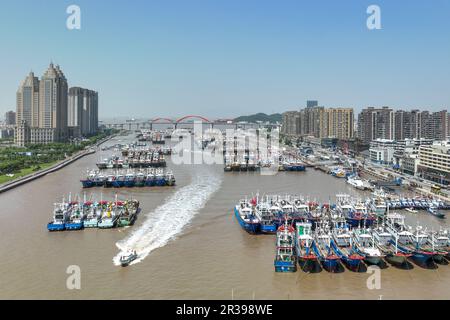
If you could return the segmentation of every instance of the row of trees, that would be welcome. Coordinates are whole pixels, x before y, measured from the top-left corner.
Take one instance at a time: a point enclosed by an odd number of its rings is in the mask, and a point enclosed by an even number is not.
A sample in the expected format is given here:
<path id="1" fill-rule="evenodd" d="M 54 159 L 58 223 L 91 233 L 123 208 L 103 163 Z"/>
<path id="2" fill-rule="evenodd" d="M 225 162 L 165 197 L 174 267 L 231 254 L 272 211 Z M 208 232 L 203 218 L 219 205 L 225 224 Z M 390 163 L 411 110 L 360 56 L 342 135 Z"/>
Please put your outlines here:
<path id="1" fill-rule="evenodd" d="M 0 150 L 0 175 L 15 173 L 23 169 L 32 168 L 35 170 L 39 170 L 41 165 L 63 160 L 77 152 L 82 150 L 94 144 L 108 136 L 115 133 L 115 130 L 107 130 L 97 135 L 93 136 L 88 139 L 75 143 L 65 143 L 37 144 L 31 144 L 24 147 L 7 147 Z"/>

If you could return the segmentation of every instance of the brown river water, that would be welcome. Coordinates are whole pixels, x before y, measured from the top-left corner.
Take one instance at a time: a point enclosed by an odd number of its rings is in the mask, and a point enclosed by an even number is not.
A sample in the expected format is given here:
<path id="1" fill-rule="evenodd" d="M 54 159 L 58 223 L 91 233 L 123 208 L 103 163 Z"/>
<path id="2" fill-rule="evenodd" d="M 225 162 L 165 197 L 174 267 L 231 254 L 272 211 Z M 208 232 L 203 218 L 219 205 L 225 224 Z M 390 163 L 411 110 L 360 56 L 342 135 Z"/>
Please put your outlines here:
<path id="1" fill-rule="evenodd" d="M 233 215 L 233 207 L 239 199 L 257 192 L 261 194 L 302 194 L 326 202 L 338 193 L 358 193 L 343 181 L 312 169 L 299 173 L 280 173 L 274 176 L 264 176 L 257 173 L 224 173 L 221 165 L 169 165 L 178 181 L 175 188 L 108 189 L 98 188 L 86 190 L 87 195 L 94 194 L 112 200 L 116 192 L 121 199 L 131 196 L 140 200 L 142 210 L 135 225 L 129 228 L 104 230 L 92 229 L 71 232 L 49 233 L 45 227 L 52 215 L 53 203 L 70 194 L 84 194 L 79 181 L 88 168 L 93 168 L 100 155 L 96 153 L 81 159 L 63 169 L 0 195 L 1 220 L 0 229 L 0 299 L 9 299 L 381 299 L 450 299 L 450 265 L 441 265 L 431 270 L 412 264 L 412 270 L 404 270 L 391 266 L 381 271 L 381 288 L 370 290 L 365 283 L 371 274 L 363 272 L 357 273 L 348 270 L 334 275 L 325 271 L 317 273 L 307 273 L 300 270 L 291 274 L 278 274 L 274 272 L 273 262 L 275 250 L 273 235 L 251 235 L 242 230 Z M 114 265 L 113 259 L 119 252 L 116 243 L 134 246 L 145 252 L 145 258 L 126 268 Z M 424 212 L 416 214 L 405 213 L 408 222 L 414 225 L 417 221 L 430 228 L 449 227 L 448 219 L 441 221 Z M 79 266 L 81 273 L 81 289 L 67 290 L 68 266 Z M 129 141 L 134 138 L 117 137 L 105 144 Z"/>

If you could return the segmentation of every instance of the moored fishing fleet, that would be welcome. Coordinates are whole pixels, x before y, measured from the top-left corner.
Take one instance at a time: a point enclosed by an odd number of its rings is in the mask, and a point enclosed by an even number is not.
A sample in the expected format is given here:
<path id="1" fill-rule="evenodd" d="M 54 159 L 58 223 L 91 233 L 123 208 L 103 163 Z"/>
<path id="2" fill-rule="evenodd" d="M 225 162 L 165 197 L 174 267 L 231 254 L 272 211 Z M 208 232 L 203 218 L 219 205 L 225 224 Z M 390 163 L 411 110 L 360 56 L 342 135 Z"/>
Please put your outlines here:
<path id="1" fill-rule="evenodd" d="M 86 177 L 80 180 L 82 184 L 83 188 L 100 187 L 110 188 L 135 187 L 153 187 L 174 186 L 176 182 L 174 175 L 171 170 L 165 170 L 162 168 L 148 168 L 146 169 L 136 169 L 120 170 L 120 169 L 108 171 L 91 170 L 87 172 Z"/>
<path id="2" fill-rule="evenodd" d="M 86 200 L 81 200 L 77 197 L 74 201 L 69 194 L 68 200 L 62 199 L 62 201 L 54 204 L 52 219 L 47 225 L 48 232 L 49 231 L 80 230 L 86 228 L 91 228 L 108 229 L 118 227 L 123 227 L 133 225 L 137 217 L 139 210 L 139 201 L 134 199 L 118 200 L 117 196 L 113 201 L 106 201 L 102 199 L 98 201 Z"/>
<path id="3" fill-rule="evenodd" d="M 412 226 L 405 223 L 405 216 L 389 210 L 390 204 L 381 197 L 374 197 L 364 200 L 343 194 L 338 194 L 334 203 L 320 203 L 301 196 L 288 195 L 284 196 L 270 195 L 240 200 L 234 209 L 234 215 L 243 229 L 252 234 L 276 234 L 276 252 L 274 262 L 275 272 L 292 272 L 297 270 L 297 264 L 305 271 L 315 271 L 324 269 L 330 272 L 340 272 L 345 265 L 349 270 L 358 271 L 365 265 L 375 265 L 382 266 L 387 262 L 398 267 L 409 267 L 409 259 L 422 266 L 427 266 L 434 262 L 441 263 L 449 259 L 450 242 L 448 229 L 430 230 L 420 225 Z M 427 206 L 445 217 L 439 210 L 448 208 L 448 204 L 430 201 Z"/>
<path id="4" fill-rule="evenodd" d="M 128 153 L 128 156 L 122 157 L 113 155 L 113 156 L 101 160 L 96 164 L 98 169 L 102 170 L 107 169 L 113 169 L 120 168 L 118 169 L 137 168 L 160 167 L 166 167 L 166 161 L 163 153 L 156 151 L 135 151 Z"/>

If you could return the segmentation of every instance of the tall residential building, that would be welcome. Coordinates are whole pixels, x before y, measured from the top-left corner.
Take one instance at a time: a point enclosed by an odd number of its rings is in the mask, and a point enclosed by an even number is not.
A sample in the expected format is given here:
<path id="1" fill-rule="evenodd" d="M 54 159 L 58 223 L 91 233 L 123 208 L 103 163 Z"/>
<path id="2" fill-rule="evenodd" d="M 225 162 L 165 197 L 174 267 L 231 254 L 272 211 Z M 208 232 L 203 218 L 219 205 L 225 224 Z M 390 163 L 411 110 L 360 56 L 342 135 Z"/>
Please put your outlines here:
<path id="1" fill-rule="evenodd" d="M 407 139 L 423 139 L 446 140 L 450 133 L 450 117 L 448 111 L 444 110 L 436 112 L 422 111 L 416 109 L 410 111 L 398 110 L 393 113 L 392 109 L 385 107 L 381 109 L 369 108 L 364 110 L 359 114 L 358 123 L 358 134 L 360 138 L 366 142 L 378 139 L 402 140 Z"/>
<path id="2" fill-rule="evenodd" d="M 300 113 L 297 111 L 287 111 L 282 114 L 282 123 L 281 132 L 286 135 L 295 136 L 299 135 L 300 125 L 299 126 Z"/>
<path id="3" fill-rule="evenodd" d="M 420 110 L 416 110 L 408 111 L 399 110 L 395 112 L 395 134 L 394 136 L 395 140 L 412 139 L 421 138 L 421 114 L 422 114 Z"/>
<path id="4" fill-rule="evenodd" d="M 429 139 L 440 140 L 446 140 L 448 133 L 448 114 L 446 110 L 443 110 L 438 112 L 434 112 L 422 111 L 420 121 L 421 126 L 420 131 L 420 137 Z"/>
<path id="5" fill-rule="evenodd" d="M 324 107 L 316 106 L 308 107 L 300 110 L 300 126 L 299 135 L 311 135 L 317 137 L 321 136 L 321 129 L 323 126 L 324 119 L 323 117 Z"/>
<path id="6" fill-rule="evenodd" d="M 353 137 L 354 133 L 354 113 L 352 108 L 331 108 L 329 109 L 325 109 L 325 121 L 327 122 L 325 130 L 321 130 L 322 134 L 321 137 L 334 137 L 340 139 L 349 139 Z"/>
<path id="7" fill-rule="evenodd" d="M 33 72 L 30 72 L 29 74 L 21 84 L 17 92 L 16 97 L 16 121 L 17 125 L 21 125 L 22 121 L 25 121 L 26 124 L 31 127 L 39 127 L 39 81 L 37 77 L 35 77 Z"/>
<path id="8" fill-rule="evenodd" d="M 290 111 L 283 114 L 283 121 L 282 132 L 285 134 L 304 136 L 313 136 L 317 138 L 325 138 L 332 137 L 340 139 L 348 139 L 353 137 L 354 129 L 354 116 L 352 108 L 326 108 L 322 106 L 311 106 L 300 110 L 299 112 L 294 111 Z"/>
<path id="9" fill-rule="evenodd" d="M 98 131 L 98 93 L 94 91 L 78 87 L 73 87 L 69 89 L 68 123 L 69 127 L 74 128 L 78 128 L 77 130 L 71 129 L 75 132 L 79 131 L 80 135 L 87 136 L 94 134 Z"/>
<path id="10" fill-rule="evenodd" d="M 5 125 L 12 126 L 16 124 L 16 112 L 12 111 L 7 111 L 5 114 Z"/>
<path id="11" fill-rule="evenodd" d="M 17 92 L 17 109 L 15 139 L 17 145 L 22 146 L 28 143 L 48 143 L 62 141 L 66 141 L 68 136 L 67 115 L 67 106 L 68 88 L 67 81 L 61 69 L 51 63 L 49 67 L 39 81 L 31 72 L 20 86 Z"/>
<path id="12" fill-rule="evenodd" d="M 68 127 L 81 127 L 82 116 L 83 108 L 83 89 L 78 87 L 70 87 L 68 95 Z"/>
<path id="13" fill-rule="evenodd" d="M 370 107 L 365 109 L 359 114 L 358 121 L 358 135 L 361 140 L 369 144 L 373 140 L 380 139 L 384 139 L 393 140 L 395 133 L 395 121 L 394 112 L 392 108 L 386 107 L 378 108 Z"/>
<path id="14" fill-rule="evenodd" d="M 62 71 L 58 65 L 55 67 L 52 62 L 49 67 L 41 78 L 40 82 L 39 99 L 39 128 L 54 130 L 54 140 L 59 141 L 63 141 L 67 139 L 68 132 L 68 128 L 67 124 L 68 120 L 67 112 L 68 108 L 68 86 L 67 81 Z"/>

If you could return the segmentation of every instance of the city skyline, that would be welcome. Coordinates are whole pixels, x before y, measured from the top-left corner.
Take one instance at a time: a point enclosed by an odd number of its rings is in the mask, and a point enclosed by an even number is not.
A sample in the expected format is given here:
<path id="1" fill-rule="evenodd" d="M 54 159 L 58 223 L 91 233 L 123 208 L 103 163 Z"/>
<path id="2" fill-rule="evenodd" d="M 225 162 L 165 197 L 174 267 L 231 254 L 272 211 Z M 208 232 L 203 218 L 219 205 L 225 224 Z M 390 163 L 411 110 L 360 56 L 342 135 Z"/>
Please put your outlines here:
<path id="1" fill-rule="evenodd" d="M 29 143 L 41 143 L 66 142 L 70 139 L 96 135 L 98 131 L 98 92 L 78 87 L 69 87 L 67 79 L 61 67 L 50 63 L 47 69 L 39 79 L 31 71 L 20 84 L 16 96 L 16 109 L 14 141 L 16 145 L 23 146 Z"/>
<path id="2" fill-rule="evenodd" d="M 281 6 L 271 2 L 231 2 L 213 4 L 206 1 L 176 2 L 170 5 L 160 2 L 136 1 L 135 6 L 126 6 L 126 1 L 117 3 L 76 1 L 81 10 L 81 30 L 68 30 L 66 25 L 68 1 L 55 1 L 44 9 L 38 2 L 18 1 L 5 3 L 0 18 L 5 24 L 16 31 L 13 38 L 5 27 L 0 32 L 2 47 L 16 49 L 0 51 L 0 67 L 4 71 L 0 81 L 0 113 L 14 109 L 17 85 L 30 70 L 40 74 L 51 61 L 64 66 L 70 86 L 86 86 L 102 93 L 101 119 L 109 117 L 146 117 L 186 114 L 186 110 L 209 117 L 231 117 L 259 112 L 272 113 L 299 109 L 307 99 L 318 99 L 323 106 L 354 108 L 356 113 L 369 106 L 389 106 L 395 109 L 422 109 L 436 111 L 448 108 L 450 99 L 446 86 L 450 79 L 450 43 L 443 42 L 450 27 L 448 16 L 450 2 L 436 1 L 431 7 L 424 1 L 376 1 L 381 8 L 382 30 L 369 30 L 366 26 L 368 0 L 357 3 L 321 1 L 313 4 L 287 1 Z M 24 5 L 31 9 L 23 13 Z"/>

